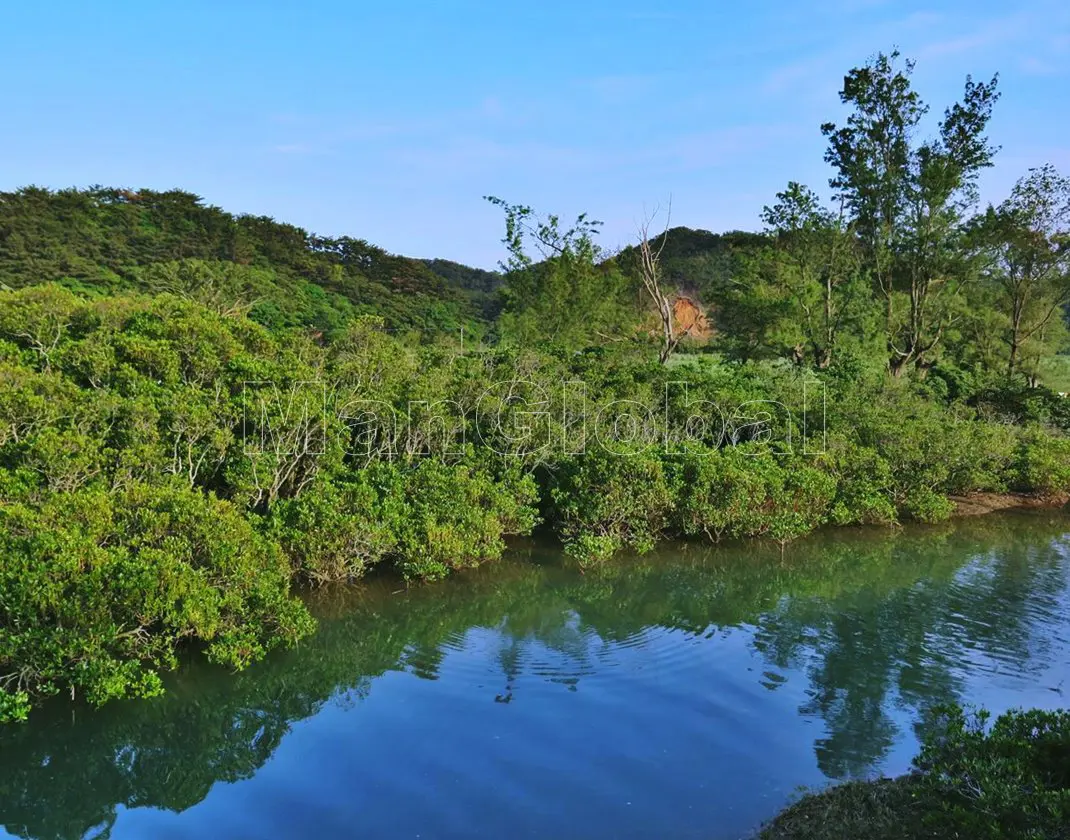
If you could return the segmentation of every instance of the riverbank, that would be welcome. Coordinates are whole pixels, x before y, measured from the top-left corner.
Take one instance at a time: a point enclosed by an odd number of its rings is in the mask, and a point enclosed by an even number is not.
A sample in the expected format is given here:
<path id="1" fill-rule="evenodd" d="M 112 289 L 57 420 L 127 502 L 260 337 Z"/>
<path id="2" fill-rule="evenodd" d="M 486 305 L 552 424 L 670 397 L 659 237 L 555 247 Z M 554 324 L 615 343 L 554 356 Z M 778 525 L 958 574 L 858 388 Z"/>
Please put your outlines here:
<path id="1" fill-rule="evenodd" d="M 760 834 L 760 840 L 910 840 L 959 837 L 974 840 L 1065 840 L 1070 834 L 1070 711 L 1011 711 L 999 717 L 989 728 L 987 712 L 965 713 L 958 705 L 937 709 L 925 723 L 926 732 L 912 772 L 897 778 L 851 782 L 805 796 L 776 817 Z"/>
<path id="2" fill-rule="evenodd" d="M 1000 511 L 1032 509 L 1053 509 L 1065 507 L 1070 503 L 1070 494 L 1065 493 L 1043 494 L 1013 493 L 995 493 L 984 492 L 958 496 L 948 496 L 955 507 L 951 515 L 956 518 L 984 515 Z"/>
<path id="3" fill-rule="evenodd" d="M 822 792 L 807 795 L 778 815 L 759 835 L 759 840 L 871 840 L 913 840 L 923 838 L 936 838 L 940 835 L 925 827 L 922 812 L 915 798 L 919 787 L 917 775 L 908 775 L 897 778 L 850 782 L 834 786 Z"/>
<path id="4" fill-rule="evenodd" d="M 43 284 L 0 294 L 0 584 L 0 721 L 21 720 L 46 696 L 84 697 L 94 703 L 157 694 L 186 646 L 236 670 L 313 634 L 316 624 L 296 595 L 304 586 L 354 582 L 381 568 L 412 582 L 441 580 L 458 571 L 501 559 L 508 538 L 544 529 L 584 568 L 594 568 L 618 553 L 643 554 L 670 540 L 713 543 L 756 538 L 782 548 L 824 526 L 940 523 L 959 511 L 1026 505 L 1023 493 L 1043 497 L 1070 492 L 1070 417 L 1062 397 L 997 381 L 951 396 L 932 373 L 924 380 L 895 379 L 876 366 L 810 371 L 768 361 L 696 364 L 684 375 L 634 345 L 563 354 L 554 348 L 502 346 L 472 350 L 394 336 L 373 319 L 354 319 L 327 342 L 168 294 L 91 297 Z M 813 396 L 819 389 L 823 411 L 818 425 Z"/>

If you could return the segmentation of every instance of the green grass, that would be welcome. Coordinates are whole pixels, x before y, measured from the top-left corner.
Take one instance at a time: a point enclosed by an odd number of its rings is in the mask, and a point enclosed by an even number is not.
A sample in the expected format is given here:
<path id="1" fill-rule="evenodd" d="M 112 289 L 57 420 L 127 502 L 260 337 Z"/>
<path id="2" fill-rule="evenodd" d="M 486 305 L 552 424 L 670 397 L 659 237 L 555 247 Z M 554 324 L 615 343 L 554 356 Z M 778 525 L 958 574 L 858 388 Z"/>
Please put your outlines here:
<path id="1" fill-rule="evenodd" d="M 1044 359 L 1041 364 L 1040 377 L 1042 383 L 1056 392 L 1065 393 L 1070 393 L 1070 355 L 1060 355 Z"/>
<path id="2" fill-rule="evenodd" d="M 723 363 L 721 353 L 700 353 L 678 352 L 669 358 L 667 365 L 671 368 L 689 368 L 701 370 L 709 370 L 718 367 Z"/>

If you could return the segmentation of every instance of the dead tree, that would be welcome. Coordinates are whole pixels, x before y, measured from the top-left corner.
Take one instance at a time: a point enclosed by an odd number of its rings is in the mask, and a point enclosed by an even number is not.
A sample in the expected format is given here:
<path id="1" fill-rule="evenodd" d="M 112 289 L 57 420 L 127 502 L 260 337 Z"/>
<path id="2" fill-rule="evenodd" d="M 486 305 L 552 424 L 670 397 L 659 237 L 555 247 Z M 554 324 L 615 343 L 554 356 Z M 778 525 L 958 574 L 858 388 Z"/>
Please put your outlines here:
<path id="1" fill-rule="evenodd" d="M 657 207 L 649 217 L 645 217 L 639 226 L 640 244 L 640 273 L 644 289 L 654 305 L 661 321 L 661 348 L 658 359 L 662 364 L 666 363 L 687 331 L 677 334 L 674 328 L 674 315 L 672 301 L 662 287 L 662 280 L 660 259 L 667 242 L 667 236 L 671 219 L 671 198 L 667 214 L 665 229 L 662 234 L 660 244 L 655 248 L 649 239 L 649 226 L 659 213 Z"/>

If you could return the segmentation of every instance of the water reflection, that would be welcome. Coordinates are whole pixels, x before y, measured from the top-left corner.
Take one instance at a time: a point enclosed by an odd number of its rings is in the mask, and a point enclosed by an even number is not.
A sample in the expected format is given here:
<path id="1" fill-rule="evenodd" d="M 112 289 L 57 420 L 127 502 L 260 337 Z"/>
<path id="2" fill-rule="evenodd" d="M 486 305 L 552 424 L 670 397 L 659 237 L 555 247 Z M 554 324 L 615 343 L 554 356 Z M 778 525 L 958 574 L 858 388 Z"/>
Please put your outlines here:
<path id="1" fill-rule="evenodd" d="M 794 785 L 903 769 L 887 763 L 932 705 L 964 697 L 990 703 L 1061 704 L 1060 671 L 1070 659 L 1070 521 L 1055 513 L 994 516 L 953 527 L 824 533 L 788 549 L 678 547 L 580 576 L 550 550 L 528 544 L 510 561 L 439 586 L 397 593 L 393 581 L 315 594 L 322 630 L 308 643 L 239 675 L 193 664 L 175 675 L 165 698 L 114 705 L 99 711 L 57 703 L 26 726 L 0 729 L 0 826 L 29 838 L 70 838 L 124 831 L 116 815 L 147 806 L 181 814 L 212 795 L 218 809 L 234 811 L 241 786 L 220 789 L 218 783 L 262 778 L 269 759 L 302 808 L 317 808 L 326 777 L 370 796 L 352 801 L 372 835 L 402 808 L 436 837 L 465 824 L 470 833 L 500 836 L 513 818 L 553 834 L 560 827 L 526 798 L 535 787 L 554 797 L 562 820 L 581 835 L 623 836 L 652 827 L 700 836 L 733 836 L 775 810 Z M 423 778 L 417 768 L 449 762 L 453 793 Z M 459 801 L 480 810 L 486 823 L 450 822 Z M 183 836 L 205 831 L 194 810 L 170 826 Z M 247 829 L 252 836 L 288 836 L 285 826 L 268 822 Z M 647 804 L 626 800 L 638 784 L 655 794 Z M 509 744 L 476 747 L 497 726 Z M 312 739 L 317 725 L 330 734 L 326 744 Z M 810 745 L 810 755 L 792 753 L 792 742 Z M 283 742 L 304 745 L 281 757 Z M 338 765 L 346 749 L 358 757 Z"/>

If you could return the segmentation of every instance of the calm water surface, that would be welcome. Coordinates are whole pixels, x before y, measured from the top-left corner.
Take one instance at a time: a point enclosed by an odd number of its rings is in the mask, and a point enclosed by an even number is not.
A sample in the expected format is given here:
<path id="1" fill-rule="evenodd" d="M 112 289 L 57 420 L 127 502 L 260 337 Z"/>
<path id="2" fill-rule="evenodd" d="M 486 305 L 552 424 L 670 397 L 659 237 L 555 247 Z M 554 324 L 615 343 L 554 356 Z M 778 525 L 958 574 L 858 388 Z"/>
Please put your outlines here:
<path id="1" fill-rule="evenodd" d="M 832 532 L 780 549 L 750 545 L 712 549 L 677 545 L 582 576 L 551 548 L 521 545 L 507 561 L 436 586 L 397 592 L 397 582 L 377 581 L 359 590 L 320 592 L 312 600 L 322 626 L 315 638 L 237 676 L 195 663 L 174 674 L 167 697 L 92 709 L 57 702 L 23 726 L 0 729 L 0 824 L 12 835 L 31 838 L 274 838 L 307 837 L 461 838 L 742 837 L 778 811 L 800 786 L 907 770 L 927 708 L 948 700 L 967 700 L 1000 712 L 1013 706 L 1070 706 L 1070 517 L 1042 512 L 992 516 L 947 527 Z"/>

